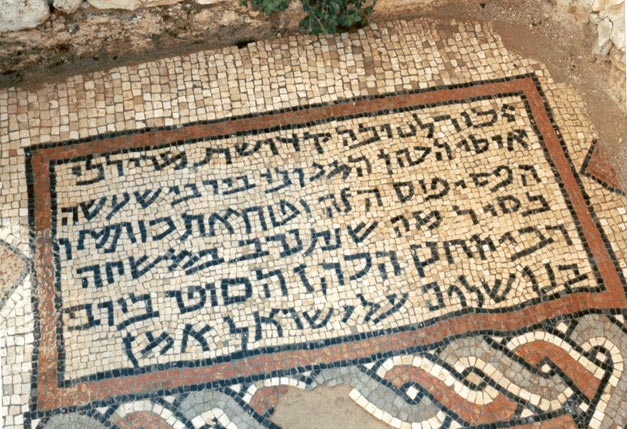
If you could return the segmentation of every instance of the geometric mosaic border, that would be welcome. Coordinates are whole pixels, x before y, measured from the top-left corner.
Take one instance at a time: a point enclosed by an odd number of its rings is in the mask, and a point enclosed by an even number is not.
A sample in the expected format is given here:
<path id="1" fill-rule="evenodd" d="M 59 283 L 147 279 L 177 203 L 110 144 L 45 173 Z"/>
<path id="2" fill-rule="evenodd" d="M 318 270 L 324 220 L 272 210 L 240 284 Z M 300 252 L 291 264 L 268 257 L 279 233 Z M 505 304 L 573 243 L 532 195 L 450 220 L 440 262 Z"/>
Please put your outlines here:
<path id="1" fill-rule="evenodd" d="M 29 428 L 85 427 L 91 429 L 99 429 L 134 420 L 154 423 L 157 427 L 167 419 L 170 426 L 188 429 L 261 428 L 279 429 L 271 419 L 281 396 L 289 389 L 312 390 L 321 385 L 332 386 L 344 383 L 354 387 L 349 396 L 356 403 L 394 428 L 402 428 L 412 424 L 438 428 L 481 427 L 535 428 L 552 429 L 597 427 L 606 412 L 608 394 L 619 395 L 627 385 L 623 364 L 627 334 L 624 312 L 611 311 L 593 312 L 573 318 L 567 317 L 546 321 L 539 325 L 501 336 L 489 334 L 453 339 L 437 346 L 382 358 L 366 364 L 341 367 L 317 368 L 311 371 L 261 379 L 214 389 L 186 389 L 172 395 L 155 392 L 143 399 L 132 396 L 102 403 L 99 407 L 82 407 L 65 414 L 34 413 Z M 535 387 L 544 386 L 544 397 L 554 403 L 551 407 L 528 396 Z M 469 396 L 470 392 L 493 397 L 487 404 L 479 405 Z M 611 416 L 618 421 L 625 421 L 625 408 L 618 408 L 620 415 Z M 483 381 L 477 383 L 473 375 L 483 375 Z M 611 335 L 611 339 L 600 339 L 599 335 Z"/>

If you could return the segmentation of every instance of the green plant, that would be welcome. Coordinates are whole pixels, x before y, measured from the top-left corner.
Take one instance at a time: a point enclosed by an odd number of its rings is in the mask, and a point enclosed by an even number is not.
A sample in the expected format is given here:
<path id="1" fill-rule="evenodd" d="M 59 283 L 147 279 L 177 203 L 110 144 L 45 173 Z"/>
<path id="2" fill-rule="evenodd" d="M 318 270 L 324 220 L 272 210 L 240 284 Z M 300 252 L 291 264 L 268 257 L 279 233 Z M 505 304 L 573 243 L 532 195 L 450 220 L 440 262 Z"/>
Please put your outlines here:
<path id="1" fill-rule="evenodd" d="M 313 34 L 326 33 L 333 33 L 350 28 L 361 23 L 373 12 L 376 0 L 302 0 L 303 9 L 306 15 L 299 24 L 299 30 Z M 242 5 L 247 6 L 251 6 L 256 9 L 262 11 L 267 15 L 277 12 L 284 11 L 288 7 L 290 0 L 242 0 Z"/>

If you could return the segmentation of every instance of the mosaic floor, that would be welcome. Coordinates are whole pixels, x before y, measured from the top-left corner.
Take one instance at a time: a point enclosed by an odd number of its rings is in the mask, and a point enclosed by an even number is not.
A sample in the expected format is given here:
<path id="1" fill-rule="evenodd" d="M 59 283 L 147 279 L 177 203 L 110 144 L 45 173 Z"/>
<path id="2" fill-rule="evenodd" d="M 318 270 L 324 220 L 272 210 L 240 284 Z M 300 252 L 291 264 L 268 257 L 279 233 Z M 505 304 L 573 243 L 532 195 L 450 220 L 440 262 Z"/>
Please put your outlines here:
<path id="1" fill-rule="evenodd" d="M 424 21 L 398 21 L 332 37 L 297 36 L 80 76 L 34 90 L 0 89 L 0 306 L 3 428 L 138 428 L 215 429 L 278 428 L 272 414 L 287 388 L 310 390 L 321 385 L 350 384 L 350 398 L 374 418 L 393 428 L 515 427 L 520 428 L 623 428 L 627 423 L 627 321 L 626 272 L 627 242 L 625 196 L 585 114 L 585 106 L 571 88 L 553 82 L 543 66 L 508 52 L 488 25 L 456 23 L 442 27 Z"/>

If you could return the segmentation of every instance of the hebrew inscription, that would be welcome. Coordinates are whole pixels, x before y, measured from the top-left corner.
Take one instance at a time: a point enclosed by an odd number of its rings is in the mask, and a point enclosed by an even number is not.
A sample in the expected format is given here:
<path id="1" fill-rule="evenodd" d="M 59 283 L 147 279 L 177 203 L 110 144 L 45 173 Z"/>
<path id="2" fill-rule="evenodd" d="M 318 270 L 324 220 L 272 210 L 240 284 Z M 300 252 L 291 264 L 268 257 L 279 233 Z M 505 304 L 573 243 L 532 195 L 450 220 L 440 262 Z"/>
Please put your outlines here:
<path id="1" fill-rule="evenodd" d="M 71 159 L 53 166 L 56 205 L 53 217 L 53 244 L 60 296 L 65 380 L 85 379 L 103 371 L 212 360 L 332 340 L 345 341 L 405 327 L 419 329 L 424 323 L 461 314 L 519 308 L 546 299 L 599 288 L 597 276 L 557 175 L 529 115 L 524 97 L 504 96 L 437 106 L 421 107 L 236 134 Z M 101 367 L 86 365 L 96 354 Z"/>

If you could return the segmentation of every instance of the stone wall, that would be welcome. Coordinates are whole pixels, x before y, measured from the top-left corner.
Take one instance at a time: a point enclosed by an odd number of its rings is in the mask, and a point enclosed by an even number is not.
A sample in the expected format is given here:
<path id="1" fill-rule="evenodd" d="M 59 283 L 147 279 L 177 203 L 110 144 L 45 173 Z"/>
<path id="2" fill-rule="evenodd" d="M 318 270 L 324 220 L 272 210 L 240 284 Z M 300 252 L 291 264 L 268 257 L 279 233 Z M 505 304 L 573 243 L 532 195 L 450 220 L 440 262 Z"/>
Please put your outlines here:
<path id="1" fill-rule="evenodd" d="M 294 5 L 284 13 L 270 19 L 263 14 L 248 8 L 241 7 L 238 0 L 54 0 L 49 7 L 45 0 L 4 0 L 5 4 L 0 9 L 0 75 L 18 74 L 22 71 L 34 66 L 56 67 L 76 63 L 79 59 L 83 66 L 88 61 L 94 62 L 92 69 L 105 68 L 129 62 L 142 60 L 142 54 L 146 52 L 166 51 L 170 49 L 185 47 L 190 51 L 208 47 L 232 45 L 246 41 L 266 38 L 286 29 L 295 27 L 299 20 L 299 6 Z"/>
<path id="2" fill-rule="evenodd" d="M 0 11 L 0 32 L 16 31 L 34 28 L 48 21 L 55 11 L 67 14 L 72 14 L 76 12 L 82 7 L 91 7 L 102 10 L 126 10 L 133 11 L 142 8 L 148 8 L 158 6 L 170 6 L 183 2 L 181 0 L 67 0 L 5 0 L 3 7 Z M 195 3 L 205 5 L 218 3 L 222 0 L 191 0 Z"/>
<path id="3" fill-rule="evenodd" d="M 558 5 L 574 14 L 595 28 L 596 34 L 596 41 L 592 51 L 599 56 L 608 58 L 612 65 L 610 72 L 610 81 L 620 89 L 615 92 L 619 101 L 624 105 L 626 96 L 626 67 L 627 69 L 625 27 L 626 23 L 625 10 L 625 0 L 558 0 Z"/>
<path id="4" fill-rule="evenodd" d="M 153 59 L 155 51 L 164 56 L 213 47 L 239 44 L 275 36 L 279 33 L 295 31 L 302 16 L 302 11 L 298 0 L 293 1 L 288 11 L 270 17 L 240 5 L 240 0 L 3 0 L 0 10 L 0 86 L 18 83 L 22 72 L 37 67 L 49 71 L 49 76 L 55 76 L 57 68 L 79 66 L 78 73 L 86 68 L 96 70 L 131 62 Z M 582 24 L 593 28 L 598 38 L 591 50 L 600 58 L 613 64 L 609 69 L 610 81 L 619 89 L 612 91 L 618 101 L 625 102 L 625 0 L 537 0 L 541 4 L 551 3 L 555 14 L 568 14 L 577 16 Z M 399 10 L 410 11 L 413 16 L 446 4 L 500 2 L 505 0 L 378 0 L 373 19 L 382 20 L 397 16 Z"/>

